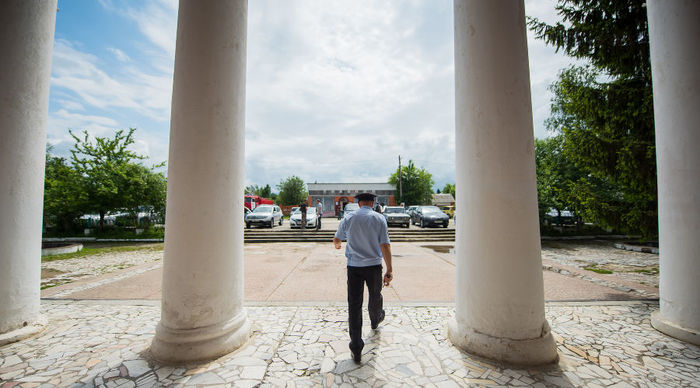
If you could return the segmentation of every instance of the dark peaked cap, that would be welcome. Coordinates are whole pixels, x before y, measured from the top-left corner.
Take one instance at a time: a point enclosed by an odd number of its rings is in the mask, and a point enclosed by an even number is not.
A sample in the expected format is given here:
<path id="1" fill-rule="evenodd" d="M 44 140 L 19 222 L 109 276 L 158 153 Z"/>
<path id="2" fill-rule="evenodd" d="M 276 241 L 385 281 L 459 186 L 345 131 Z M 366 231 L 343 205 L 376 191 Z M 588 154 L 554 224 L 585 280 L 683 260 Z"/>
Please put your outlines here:
<path id="1" fill-rule="evenodd" d="M 355 196 L 355 198 L 359 201 L 373 201 L 376 197 L 376 195 L 371 193 L 360 193 Z"/>

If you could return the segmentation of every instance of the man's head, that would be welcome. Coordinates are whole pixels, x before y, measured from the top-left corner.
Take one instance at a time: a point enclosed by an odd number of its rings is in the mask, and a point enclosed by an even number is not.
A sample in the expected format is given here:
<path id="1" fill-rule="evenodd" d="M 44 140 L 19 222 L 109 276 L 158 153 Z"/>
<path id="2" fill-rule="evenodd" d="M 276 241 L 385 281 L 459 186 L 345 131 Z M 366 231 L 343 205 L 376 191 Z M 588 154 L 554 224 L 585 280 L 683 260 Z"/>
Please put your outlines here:
<path id="1" fill-rule="evenodd" d="M 371 193 L 360 193 L 355 196 L 360 206 L 373 206 L 376 195 L 375 195 Z"/>
<path id="2" fill-rule="evenodd" d="M 317 203 L 321 203 L 320 199 L 317 199 Z"/>

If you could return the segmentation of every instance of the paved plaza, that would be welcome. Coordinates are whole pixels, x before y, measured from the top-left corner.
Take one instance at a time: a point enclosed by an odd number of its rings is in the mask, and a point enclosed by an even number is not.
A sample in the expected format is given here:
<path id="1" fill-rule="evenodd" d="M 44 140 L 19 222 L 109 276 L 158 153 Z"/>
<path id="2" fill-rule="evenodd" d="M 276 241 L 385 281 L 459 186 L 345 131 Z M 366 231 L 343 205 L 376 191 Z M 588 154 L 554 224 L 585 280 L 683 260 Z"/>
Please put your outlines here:
<path id="1" fill-rule="evenodd" d="M 557 342 L 560 360 L 557 365 L 532 369 L 510 367 L 475 357 L 459 351 L 446 338 L 446 322 L 454 313 L 453 305 L 435 304 L 429 306 L 393 304 L 387 305 L 387 319 L 376 332 L 371 330 L 365 313 L 364 335 L 366 342 L 361 365 L 352 362 L 347 345 L 346 308 L 341 304 L 275 304 L 246 306 L 254 330 L 247 344 L 236 352 L 206 363 L 174 366 L 162 365 L 149 358 L 148 350 L 160 312 L 159 303 L 152 301 L 43 301 L 42 307 L 49 324 L 44 332 L 35 337 L 0 348 L 0 379 L 3 388 L 18 385 L 25 387 L 105 386 L 110 387 L 188 386 L 284 387 L 329 386 L 359 387 L 394 386 L 456 387 L 465 386 L 602 387 L 611 386 L 700 387 L 700 349 L 661 334 L 649 326 L 649 315 L 658 305 L 651 302 L 578 302 L 547 303 L 546 314 Z"/>
<path id="2" fill-rule="evenodd" d="M 392 243 L 397 280 L 385 291 L 387 318 L 377 331 L 370 330 L 365 310 L 364 336 L 366 344 L 361 365 L 352 362 L 348 348 L 347 319 L 342 251 L 333 250 L 329 244 L 307 243 L 245 244 L 245 301 L 253 332 L 247 344 L 238 351 L 206 363 L 174 366 L 157 363 L 147 353 L 160 317 L 160 281 L 162 266 L 162 243 L 129 252 L 118 252 L 42 263 L 42 310 L 49 323 L 43 332 L 32 338 L 0 347 L 0 387 L 34 387 L 97 386 L 115 387 L 182 386 L 343 386 L 347 387 L 402 386 L 456 387 L 461 386 L 660 386 L 700 386 L 700 348 L 663 335 L 649 326 L 650 313 L 658 308 L 658 255 L 615 249 L 609 241 L 572 242 L 544 241 L 542 250 L 547 316 L 559 349 L 560 363 L 544 368 L 517 368 L 488 361 L 457 350 L 446 338 L 447 321 L 454 315 L 454 276 L 456 255 L 451 243 Z M 596 273 L 591 268 L 606 270 L 613 273 Z"/>
<path id="3" fill-rule="evenodd" d="M 542 250 L 545 299 L 551 301 L 612 300 L 641 300 L 658 298 L 658 255 L 616 249 L 611 242 L 603 241 L 561 242 L 545 241 Z M 244 244 L 245 300 L 259 302 L 317 301 L 345 301 L 346 295 L 345 260 L 343 250 L 335 250 L 330 243 L 288 243 Z M 160 299 L 163 251 L 161 243 L 138 251 L 113 253 L 42 263 L 42 298 L 98 299 Z M 400 302 L 454 302 L 456 288 L 454 243 L 392 243 L 395 279 L 384 292 L 385 300 Z M 600 274 L 587 269 L 609 269 L 611 274 Z"/>

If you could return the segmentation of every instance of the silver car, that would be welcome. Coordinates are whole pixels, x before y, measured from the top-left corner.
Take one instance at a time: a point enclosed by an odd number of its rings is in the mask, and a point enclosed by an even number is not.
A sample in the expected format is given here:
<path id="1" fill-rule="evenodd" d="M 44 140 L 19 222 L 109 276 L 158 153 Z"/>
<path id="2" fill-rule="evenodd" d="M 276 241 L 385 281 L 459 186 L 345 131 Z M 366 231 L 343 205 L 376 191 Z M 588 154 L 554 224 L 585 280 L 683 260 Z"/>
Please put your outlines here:
<path id="1" fill-rule="evenodd" d="M 317 223 L 318 221 L 317 212 L 315 207 L 308 207 L 306 215 L 306 228 L 316 228 Z M 291 214 L 290 219 L 290 228 L 301 228 L 302 215 L 301 210 L 297 209 Z"/>
<path id="2" fill-rule="evenodd" d="M 282 226 L 282 212 L 278 205 L 260 205 L 251 212 L 246 215 L 245 218 L 246 228 L 250 228 L 252 225 L 267 226 L 271 228 L 275 227 L 275 222 Z"/>
<path id="3" fill-rule="evenodd" d="M 383 214 L 389 226 L 394 225 L 398 225 L 404 227 L 409 228 L 411 220 L 410 217 L 404 208 L 400 206 L 387 206 L 384 211 Z"/>

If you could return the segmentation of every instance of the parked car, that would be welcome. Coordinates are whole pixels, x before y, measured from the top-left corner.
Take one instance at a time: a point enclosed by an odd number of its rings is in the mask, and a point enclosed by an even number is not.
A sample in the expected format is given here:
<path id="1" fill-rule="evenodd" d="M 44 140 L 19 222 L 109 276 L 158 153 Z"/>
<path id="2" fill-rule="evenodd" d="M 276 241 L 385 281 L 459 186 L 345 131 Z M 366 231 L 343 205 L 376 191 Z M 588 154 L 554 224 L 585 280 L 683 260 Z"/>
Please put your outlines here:
<path id="1" fill-rule="evenodd" d="M 356 211 L 360 208 L 358 204 L 356 203 L 347 203 L 345 206 L 344 210 L 343 217 L 344 218 Z"/>
<path id="2" fill-rule="evenodd" d="M 308 207 L 306 215 L 306 228 L 315 228 L 318 221 L 317 212 L 316 207 Z M 300 228 L 301 226 L 302 215 L 301 210 L 297 209 L 291 214 L 290 219 L 290 228 Z"/>
<path id="3" fill-rule="evenodd" d="M 451 218 L 453 218 L 454 212 L 454 206 L 440 206 L 440 209 Z"/>
<path id="4" fill-rule="evenodd" d="M 382 214 L 383 214 L 389 226 L 393 225 L 397 225 L 402 226 L 408 228 L 410 227 L 410 217 L 404 208 L 400 206 L 387 206 Z"/>
<path id="5" fill-rule="evenodd" d="M 548 212 L 544 216 L 543 223 L 546 225 L 576 225 L 576 218 L 573 212 L 568 210 L 561 210 L 560 212 L 553 208 L 550 208 Z"/>
<path id="6" fill-rule="evenodd" d="M 260 205 L 251 212 L 247 214 L 245 218 L 246 228 L 250 228 L 253 225 L 268 226 L 272 229 L 276 223 L 282 226 L 282 212 L 278 205 Z"/>
<path id="7" fill-rule="evenodd" d="M 441 226 L 447 228 L 449 224 L 449 217 L 436 206 L 421 206 L 416 209 L 412 218 L 412 222 L 415 224 L 419 224 L 421 228 L 428 226 L 434 225 Z"/>
<path id="8" fill-rule="evenodd" d="M 412 218 L 415 211 L 419 206 L 417 205 L 412 205 L 407 208 L 406 213 Z"/>

